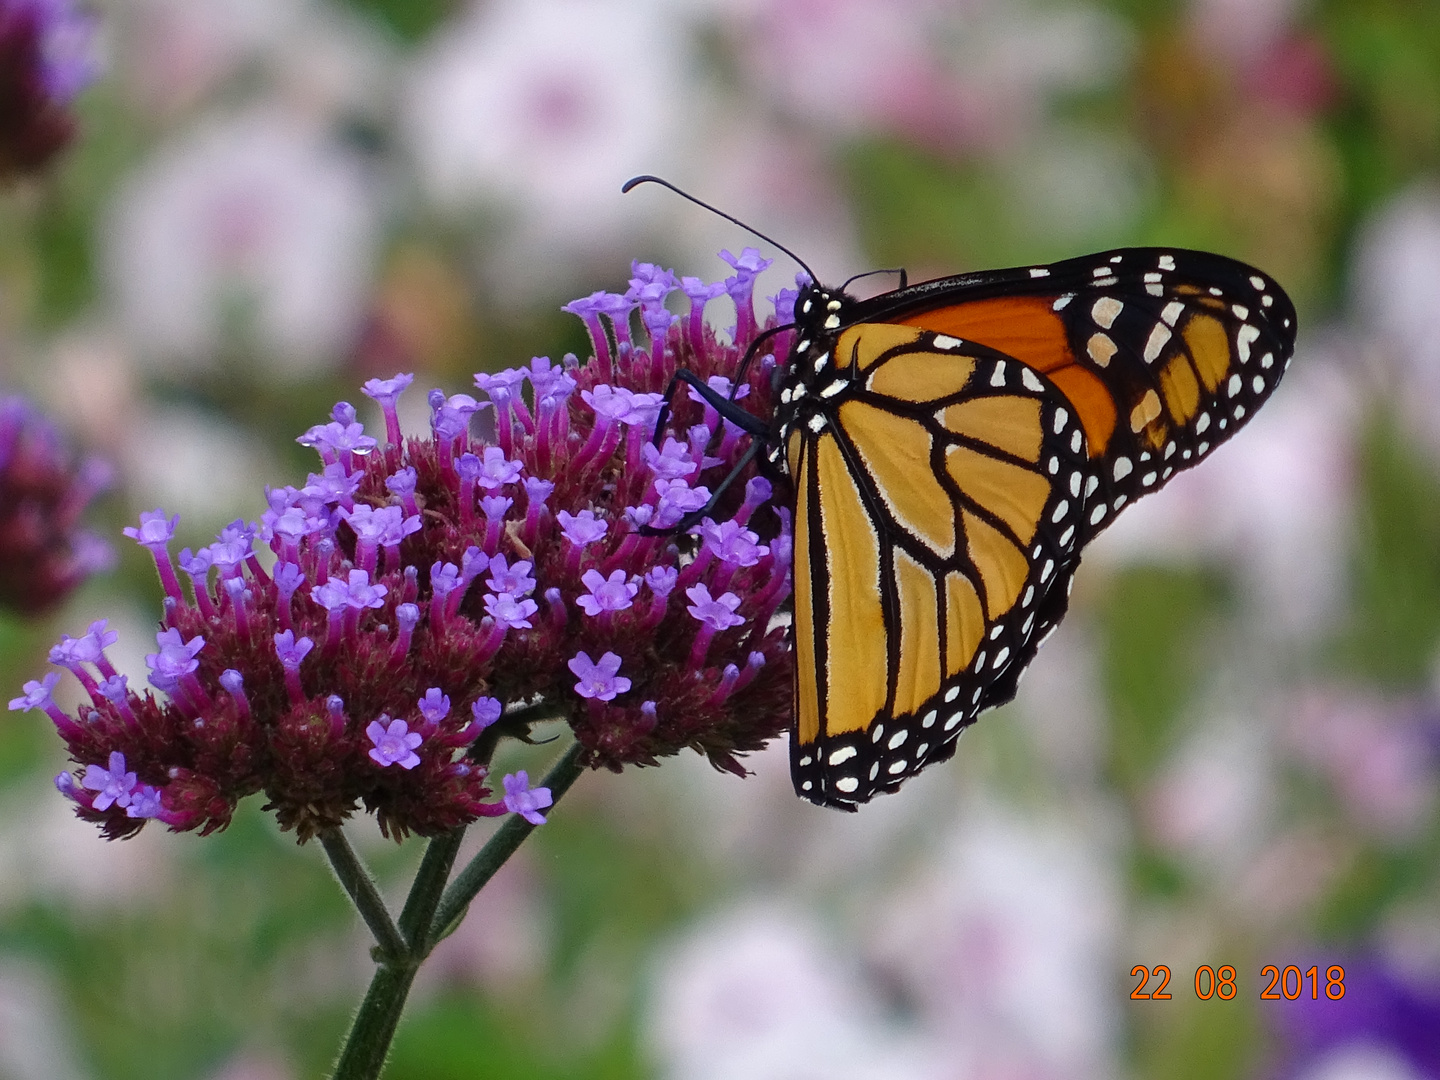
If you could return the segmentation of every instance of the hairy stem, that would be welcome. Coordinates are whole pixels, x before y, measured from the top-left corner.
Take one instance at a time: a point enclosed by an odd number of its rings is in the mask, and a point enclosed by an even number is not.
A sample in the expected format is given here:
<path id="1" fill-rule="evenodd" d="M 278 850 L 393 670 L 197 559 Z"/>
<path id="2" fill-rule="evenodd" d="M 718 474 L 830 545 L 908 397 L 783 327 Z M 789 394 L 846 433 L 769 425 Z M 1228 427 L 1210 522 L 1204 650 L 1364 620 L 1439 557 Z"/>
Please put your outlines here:
<path id="1" fill-rule="evenodd" d="M 377 968 L 332 1073 L 332 1080 L 377 1080 L 384 1065 L 419 965 L 449 929 L 458 924 L 471 901 L 535 827 L 518 815 L 510 815 L 447 889 L 445 885 L 465 831 L 460 828 L 431 840 L 410 890 L 398 926 L 389 916 L 369 875 L 339 830 L 329 830 L 320 837 L 339 878 L 377 939 Z M 583 751 L 576 742 L 550 770 L 541 785 L 549 788 L 556 804 L 580 774 Z"/>

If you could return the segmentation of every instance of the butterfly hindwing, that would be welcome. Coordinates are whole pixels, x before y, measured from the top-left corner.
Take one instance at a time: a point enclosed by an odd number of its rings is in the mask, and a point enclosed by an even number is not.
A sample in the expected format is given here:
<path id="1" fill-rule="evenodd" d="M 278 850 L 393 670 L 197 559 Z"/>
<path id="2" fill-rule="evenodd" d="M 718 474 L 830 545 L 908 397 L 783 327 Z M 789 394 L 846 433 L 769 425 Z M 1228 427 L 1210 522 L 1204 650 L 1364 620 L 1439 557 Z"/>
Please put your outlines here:
<path id="1" fill-rule="evenodd" d="M 800 294 L 792 352 L 781 372 L 769 459 L 795 482 L 796 725 L 791 768 L 798 793 L 814 802 L 851 809 L 953 752 L 955 738 L 982 710 L 1009 700 L 1040 643 L 1062 616 L 1082 547 L 1127 504 L 1197 462 L 1236 431 L 1273 390 L 1294 349 L 1295 314 L 1283 290 L 1258 270 L 1219 256 L 1177 250 L 1127 249 L 1058 263 L 930 281 L 862 301 L 814 285 Z"/>

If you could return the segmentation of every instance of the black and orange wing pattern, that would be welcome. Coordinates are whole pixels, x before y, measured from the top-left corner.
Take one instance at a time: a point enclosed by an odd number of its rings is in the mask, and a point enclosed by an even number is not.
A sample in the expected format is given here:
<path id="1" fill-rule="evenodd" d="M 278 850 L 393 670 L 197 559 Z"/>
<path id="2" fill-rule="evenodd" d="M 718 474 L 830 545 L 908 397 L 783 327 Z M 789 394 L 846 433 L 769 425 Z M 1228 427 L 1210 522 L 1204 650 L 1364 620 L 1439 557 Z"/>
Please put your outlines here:
<path id="1" fill-rule="evenodd" d="M 1231 436 L 1272 392 L 1291 357 L 1295 335 L 1294 307 L 1273 279 L 1222 256 L 1170 249 L 1124 249 L 1057 263 L 929 281 L 862 301 L 811 285 L 797 298 L 795 343 L 781 376 L 768 456 L 794 481 L 796 695 L 791 771 L 800 796 L 850 810 L 954 752 L 955 739 L 982 710 L 1008 701 L 1038 646 L 1063 615 L 1082 549 L 1127 503 L 1159 487 Z"/>

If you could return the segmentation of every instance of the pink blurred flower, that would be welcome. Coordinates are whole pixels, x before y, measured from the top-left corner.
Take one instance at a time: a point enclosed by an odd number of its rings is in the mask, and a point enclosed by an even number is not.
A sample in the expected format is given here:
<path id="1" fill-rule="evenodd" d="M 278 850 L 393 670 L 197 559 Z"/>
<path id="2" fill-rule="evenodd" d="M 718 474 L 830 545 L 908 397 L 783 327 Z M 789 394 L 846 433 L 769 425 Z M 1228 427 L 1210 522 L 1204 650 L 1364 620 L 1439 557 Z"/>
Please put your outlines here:
<path id="1" fill-rule="evenodd" d="M 1285 733 L 1291 754 L 1329 780 L 1356 824 L 1370 834 L 1396 843 L 1414 837 L 1433 816 L 1440 777 L 1440 754 L 1437 750 L 1435 706 L 1411 699 L 1387 700 L 1365 691 L 1315 690 L 1295 704 Z"/>
<path id="2" fill-rule="evenodd" d="M 907 0 L 883 5 L 857 0 L 760 0 L 739 26 L 742 58 L 754 82 L 794 117 L 848 135 L 870 131 L 886 131 L 943 149 L 1008 146 L 1027 137 L 1043 114 L 1046 99 L 1056 91 L 1093 85 L 1111 73 L 1125 54 L 1123 30 L 1096 7 L 1049 8 L 992 0 L 956 5 L 937 0 Z"/>

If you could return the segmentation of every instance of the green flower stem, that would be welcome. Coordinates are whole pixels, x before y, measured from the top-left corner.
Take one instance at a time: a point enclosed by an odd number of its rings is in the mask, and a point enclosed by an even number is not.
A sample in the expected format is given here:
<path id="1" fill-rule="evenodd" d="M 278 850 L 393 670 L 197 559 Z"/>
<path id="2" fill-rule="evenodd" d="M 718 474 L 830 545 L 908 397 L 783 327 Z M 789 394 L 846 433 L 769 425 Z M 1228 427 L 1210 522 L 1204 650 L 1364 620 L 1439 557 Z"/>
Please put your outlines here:
<path id="1" fill-rule="evenodd" d="M 438 908 L 429 937 L 430 948 L 441 939 L 461 919 L 472 900 L 535 827 L 518 814 L 512 814 L 447 888 Z M 581 760 L 584 750 L 576 741 L 551 769 L 540 785 L 549 789 L 556 804 L 583 771 Z"/>
<path id="2" fill-rule="evenodd" d="M 357 1013 L 332 1075 L 332 1080 L 377 1080 L 384 1065 L 410 989 L 418 969 L 418 961 L 409 961 L 399 965 L 380 962 Z"/>
<path id="3" fill-rule="evenodd" d="M 535 828 L 518 815 L 510 815 L 447 889 L 445 884 L 465 831 L 459 828 L 432 840 L 418 870 L 397 927 L 381 901 L 372 880 L 337 829 L 320 836 L 341 881 L 379 941 L 377 968 L 331 1075 L 332 1080 L 378 1080 L 419 965 L 449 929 L 458 924 L 472 899 Z M 552 768 L 540 785 L 550 788 L 555 804 L 581 773 L 583 749 L 575 742 Z M 368 913 L 361 900 L 378 905 L 378 914 Z"/>
<path id="4" fill-rule="evenodd" d="M 399 919 L 399 928 L 411 953 L 418 957 L 428 952 L 425 938 L 467 829 L 463 826 L 430 840 Z"/>
<path id="5" fill-rule="evenodd" d="M 319 832 L 319 839 L 338 880 L 352 900 L 372 934 L 382 954 L 397 960 L 407 957 L 410 951 L 408 943 L 388 911 L 372 876 L 339 828 L 328 828 Z"/>

